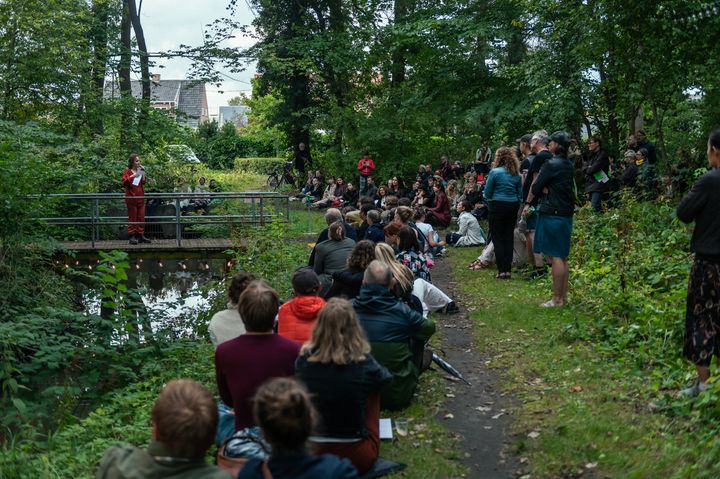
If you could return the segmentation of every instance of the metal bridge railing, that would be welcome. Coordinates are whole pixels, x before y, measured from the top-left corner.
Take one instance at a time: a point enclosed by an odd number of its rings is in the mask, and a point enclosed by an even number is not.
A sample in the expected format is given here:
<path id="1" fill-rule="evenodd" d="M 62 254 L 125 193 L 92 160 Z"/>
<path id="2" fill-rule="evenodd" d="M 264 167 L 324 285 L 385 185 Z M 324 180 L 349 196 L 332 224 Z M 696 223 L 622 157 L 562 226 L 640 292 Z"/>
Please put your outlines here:
<path id="1" fill-rule="evenodd" d="M 38 221 L 54 225 L 90 226 L 92 247 L 95 247 L 95 242 L 100 240 L 100 227 L 105 226 L 119 227 L 131 224 L 160 225 L 173 225 L 178 246 L 182 245 L 182 231 L 185 226 L 216 224 L 264 224 L 279 219 L 285 222 L 289 221 L 289 197 L 277 192 L 258 192 L 156 193 L 147 193 L 143 196 L 131 197 L 155 203 L 156 207 L 163 206 L 164 214 L 147 214 L 150 208 L 146 205 L 145 223 L 128 222 L 127 212 L 121 207 L 115 208 L 115 214 L 108 214 L 108 203 L 121 201 L 124 206 L 125 195 L 121 193 L 87 193 L 34 195 L 30 198 L 80 203 L 77 216 L 43 216 L 34 218 Z M 212 214 L 213 209 L 217 209 L 220 204 L 230 205 L 229 199 L 246 206 L 237 209 L 244 211 L 234 214 Z M 197 209 L 203 214 L 184 214 L 184 203 L 195 200 L 207 200 L 207 206 Z M 167 214 L 170 209 L 166 206 L 175 207 L 171 214 Z"/>

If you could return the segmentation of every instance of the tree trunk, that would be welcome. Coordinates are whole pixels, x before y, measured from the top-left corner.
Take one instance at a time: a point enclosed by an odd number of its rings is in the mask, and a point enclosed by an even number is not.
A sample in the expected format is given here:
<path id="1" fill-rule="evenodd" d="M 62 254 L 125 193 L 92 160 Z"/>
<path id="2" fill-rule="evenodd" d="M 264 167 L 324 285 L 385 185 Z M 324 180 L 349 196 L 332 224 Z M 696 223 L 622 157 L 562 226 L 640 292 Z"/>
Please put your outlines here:
<path id="1" fill-rule="evenodd" d="M 405 53 L 404 38 L 397 39 L 397 44 L 394 48 L 392 55 L 391 80 L 391 85 L 396 87 L 405 81 Z M 397 26 L 403 23 L 410 12 L 411 4 L 413 0 L 395 0 L 394 5 L 394 24 Z"/>
<path id="2" fill-rule="evenodd" d="M 133 107 L 130 71 L 131 67 L 131 25 L 129 7 L 127 0 L 123 4 L 123 9 L 121 23 L 121 46 L 120 59 L 118 67 L 119 83 L 121 98 L 121 126 L 120 137 L 121 147 L 129 151 L 134 150 L 134 145 L 130 142 L 132 132 L 133 114 Z"/>
<path id="3" fill-rule="evenodd" d="M 137 7 L 136 0 L 127 0 L 130 20 L 134 31 L 139 51 L 142 93 L 138 123 L 138 130 L 141 136 L 146 129 L 147 124 L 149 120 L 149 111 L 151 99 L 151 82 L 149 68 L 149 60 L 145 38 L 139 15 L 139 10 Z"/>
<path id="4" fill-rule="evenodd" d="M 110 8 L 105 0 L 95 0 L 92 5 L 92 11 L 93 23 L 90 34 L 90 39 L 93 52 L 93 57 L 91 67 L 91 83 L 89 101 L 86 107 L 87 120 L 92 132 L 97 135 L 103 135 L 104 128 L 102 107 L 105 77 L 108 59 L 108 32 L 110 16 Z"/>
<path id="5" fill-rule="evenodd" d="M 2 103 L 3 108 L 2 119 L 11 120 L 14 101 L 14 90 L 10 75 L 2 80 L 4 83 Z M 9 72 L 13 71 L 13 64 L 17 42 L 18 29 L 17 20 L 14 20 L 9 28 L 7 34 L 10 38 L 9 45 L 8 61 L 4 71 Z"/>
<path id="6" fill-rule="evenodd" d="M 667 168 L 667 155 L 662 125 L 663 121 L 664 113 L 661 117 L 657 106 L 657 102 L 653 100 L 652 105 L 653 116 L 655 121 L 656 137 L 658 150 L 659 150 L 662 163 L 663 167 Z"/>

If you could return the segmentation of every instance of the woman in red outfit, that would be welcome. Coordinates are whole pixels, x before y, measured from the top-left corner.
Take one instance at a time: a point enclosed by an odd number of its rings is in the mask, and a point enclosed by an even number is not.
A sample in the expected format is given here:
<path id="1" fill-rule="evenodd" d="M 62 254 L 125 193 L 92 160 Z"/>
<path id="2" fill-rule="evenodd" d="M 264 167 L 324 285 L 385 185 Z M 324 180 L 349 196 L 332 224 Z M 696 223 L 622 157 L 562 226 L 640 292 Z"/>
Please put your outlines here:
<path id="1" fill-rule="evenodd" d="M 433 185 L 433 189 L 435 194 L 435 207 L 427 209 L 427 216 L 426 218 L 427 222 L 436 227 L 446 227 L 449 225 L 451 217 L 449 200 L 446 195 L 444 187 L 439 182 Z"/>
<path id="2" fill-rule="evenodd" d="M 128 232 L 130 237 L 129 244 L 148 243 L 152 243 L 144 234 L 145 208 L 144 190 L 143 186 L 147 179 L 145 171 L 140 162 L 139 154 L 134 153 L 129 156 L 128 165 L 123 174 L 122 183 L 125 189 L 125 199 L 128 210 L 128 221 L 129 219 Z"/>

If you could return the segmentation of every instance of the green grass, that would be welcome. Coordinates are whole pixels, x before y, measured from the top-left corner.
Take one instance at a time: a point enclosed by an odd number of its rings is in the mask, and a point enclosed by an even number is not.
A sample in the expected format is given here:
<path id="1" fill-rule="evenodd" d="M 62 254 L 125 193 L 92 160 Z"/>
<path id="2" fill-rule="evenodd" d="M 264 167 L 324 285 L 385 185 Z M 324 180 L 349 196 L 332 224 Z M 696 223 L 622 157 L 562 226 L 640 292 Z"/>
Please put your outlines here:
<path id="1" fill-rule="evenodd" d="M 517 452 L 533 478 L 575 477 L 582 471 L 601 477 L 619 478 L 718 477 L 718 451 L 699 450 L 688 426 L 669 415 L 650 412 L 648 393 L 644 375 L 618 358 L 598 352 L 592 345 L 565 334 L 575 322 L 594 321 L 579 306 L 557 309 L 542 309 L 537 306 L 550 297 L 550 281 L 528 282 L 520 280 L 496 281 L 494 270 L 470 271 L 465 266 L 477 257 L 477 250 L 453 249 L 449 257 L 465 304 L 471 312 L 479 349 L 490 354 L 489 367 L 497 369 L 503 377 L 505 389 L 516 395 L 514 426 Z"/>

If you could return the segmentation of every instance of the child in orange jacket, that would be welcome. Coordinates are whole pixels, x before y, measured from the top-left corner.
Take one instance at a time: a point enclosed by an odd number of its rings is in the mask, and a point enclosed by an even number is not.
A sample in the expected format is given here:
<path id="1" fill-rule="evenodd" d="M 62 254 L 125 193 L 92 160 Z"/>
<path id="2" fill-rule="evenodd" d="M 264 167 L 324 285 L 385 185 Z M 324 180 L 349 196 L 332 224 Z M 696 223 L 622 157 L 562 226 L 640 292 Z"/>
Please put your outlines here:
<path id="1" fill-rule="evenodd" d="M 319 277 L 313 270 L 304 268 L 295 272 L 291 280 L 294 292 L 295 298 L 280 307 L 278 315 L 278 334 L 286 338 L 304 344 L 310 337 L 319 312 L 325 305 L 326 301 L 318 296 L 322 288 Z"/>

